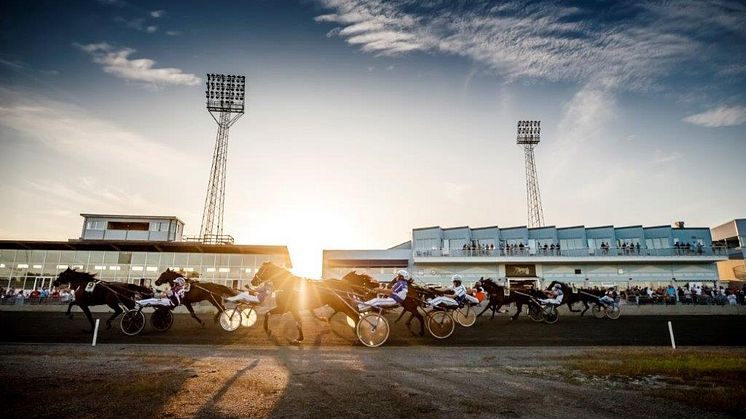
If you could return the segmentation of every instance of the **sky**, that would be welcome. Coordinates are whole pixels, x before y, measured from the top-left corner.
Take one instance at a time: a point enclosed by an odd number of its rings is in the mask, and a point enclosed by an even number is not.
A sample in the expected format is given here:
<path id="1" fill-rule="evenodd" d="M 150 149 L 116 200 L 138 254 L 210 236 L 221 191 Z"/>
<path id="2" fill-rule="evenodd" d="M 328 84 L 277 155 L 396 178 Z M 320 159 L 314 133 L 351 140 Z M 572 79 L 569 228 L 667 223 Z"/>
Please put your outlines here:
<path id="1" fill-rule="evenodd" d="M 288 244 L 296 273 L 319 277 L 322 249 L 388 248 L 410 239 L 412 228 L 428 226 L 518 226 L 527 224 L 523 151 L 515 144 L 517 120 L 541 120 L 543 134 L 535 155 L 546 225 L 667 225 L 678 219 L 695 226 L 713 226 L 745 215 L 746 103 L 746 4 L 734 1 L 525 2 L 370 0 L 231 1 L 6 0 L 0 6 L 0 239 L 64 240 L 79 237 L 83 213 L 176 215 L 186 222 L 186 233 L 198 235 L 217 127 L 205 108 L 204 85 L 207 73 L 246 75 L 246 114 L 230 129 L 224 230 L 242 244 Z"/>

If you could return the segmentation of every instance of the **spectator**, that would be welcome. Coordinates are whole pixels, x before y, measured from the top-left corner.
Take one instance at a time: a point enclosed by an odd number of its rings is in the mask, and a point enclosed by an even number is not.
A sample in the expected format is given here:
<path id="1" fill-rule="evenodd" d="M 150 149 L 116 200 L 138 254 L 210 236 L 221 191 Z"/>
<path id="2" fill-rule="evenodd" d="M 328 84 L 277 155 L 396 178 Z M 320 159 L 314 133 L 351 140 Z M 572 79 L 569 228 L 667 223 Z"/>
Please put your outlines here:
<path id="1" fill-rule="evenodd" d="M 33 298 L 38 298 L 42 295 L 41 294 L 36 286 L 28 297 Z"/>

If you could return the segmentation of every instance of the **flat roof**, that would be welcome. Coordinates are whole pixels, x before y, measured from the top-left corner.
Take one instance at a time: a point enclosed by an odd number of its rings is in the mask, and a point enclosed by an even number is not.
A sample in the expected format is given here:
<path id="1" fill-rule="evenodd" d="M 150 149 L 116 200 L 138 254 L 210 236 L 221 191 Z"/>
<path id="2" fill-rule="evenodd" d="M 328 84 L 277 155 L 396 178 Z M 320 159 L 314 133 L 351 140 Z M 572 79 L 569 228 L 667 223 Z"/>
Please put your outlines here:
<path id="1" fill-rule="evenodd" d="M 149 252 L 203 253 L 240 254 L 278 254 L 286 257 L 288 267 L 292 268 L 290 257 L 287 246 L 277 245 L 212 245 L 193 242 L 131 241 L 97 240 L 43 241 L 0 240 L 0 249 L 29 250 L 69 250 L 92 251 L 116 251 Z"/>
<path id="2" fill-rule="evenodd" d="M 100 218 L 123 219 L 160 219 L 158 220 L 167 219 L 173 219 L 178 221 L 183 224 L 185 223 L 176 216 L 171 216 L 143 215 L 109 214 L 99 214 L 85 213 L 81 213 L 80 216 L 87 218 Z"/>

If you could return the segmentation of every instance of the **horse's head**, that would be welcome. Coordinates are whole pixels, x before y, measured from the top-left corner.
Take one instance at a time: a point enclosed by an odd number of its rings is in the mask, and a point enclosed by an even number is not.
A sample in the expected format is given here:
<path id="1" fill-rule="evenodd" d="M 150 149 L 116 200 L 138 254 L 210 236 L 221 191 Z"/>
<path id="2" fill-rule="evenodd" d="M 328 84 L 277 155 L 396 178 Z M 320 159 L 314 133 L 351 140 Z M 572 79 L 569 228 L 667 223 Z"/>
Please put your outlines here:
<path id="1" fill-rule="evenodd" d="M 172 270 L 170 268 L 165 271 L 159 275 L 158 279 L 155 282 L 155 286 L 159 286 L 167 283 L 172 286 L 173 282 L 176 278 L 183 277 L 178 271 Z"/>
<path id="2" fill-rule="evenodd" d="M 484 278 L 477 282 L 488 292 L 494 292 L 499 286 L 495 281 L 490 278 Z"/>
<path id="3" fill-rule="evenodd" d="M 379 285 L 378 281 L 373 278 L 369 275 L 364 273 L 360 274 L 359 275 L 356 271 L 352 271 L 342 277 L 342 280 L 347 282 L 352 285 L 368 289 L 377 288 Z"/>
<path id="4" fill-rule="evenodd" d="M 290 273 L 283 268 L 282 268 L 272 263 L 273 262 L 265 261 L 260 267 L 252 279 L 251 284 L 253 286 L 257 286 L 261 284 L 266 281 L 274 279 L 282 272 Z"/>
<path id="5" fill-rule="evenodd" d="M 77 282 L 89 281 L 95 279 L 95 274 L 90 274 L 86 272 L 80 272 L 74 269 L 68 268 L 60 273 L 53 283 L 52 285 L 56 287 L 65 284 L 69 284 Z"/>

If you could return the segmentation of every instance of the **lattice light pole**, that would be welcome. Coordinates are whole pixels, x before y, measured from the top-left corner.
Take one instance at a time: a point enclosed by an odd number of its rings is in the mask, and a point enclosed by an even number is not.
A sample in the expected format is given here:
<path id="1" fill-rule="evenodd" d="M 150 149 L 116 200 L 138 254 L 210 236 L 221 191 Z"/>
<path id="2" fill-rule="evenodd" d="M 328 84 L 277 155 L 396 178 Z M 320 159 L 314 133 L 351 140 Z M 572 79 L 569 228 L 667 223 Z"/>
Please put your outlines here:
<path id="1" fill-rule="evenodd" d="M 206 99 L 207 109 L 218 125 L 217 135 L 200 230 L 200 240 L 206 243 L 222 242 L 227 158 L 228 137 L 229 129 L 244 113 L 245 81 L 245 76 L 214 74 L 207 74 L 207 80 Z"/>
<path id="2" fill-rule="evenodd" d="M 540 140 L 540 121 L 518 121 L 517 144 L 524 149 L 525 159 L 527 199 L 528 227 L 544 227 L 544 219 L 534 156 L 534 149 L 538 144 Z"/>

